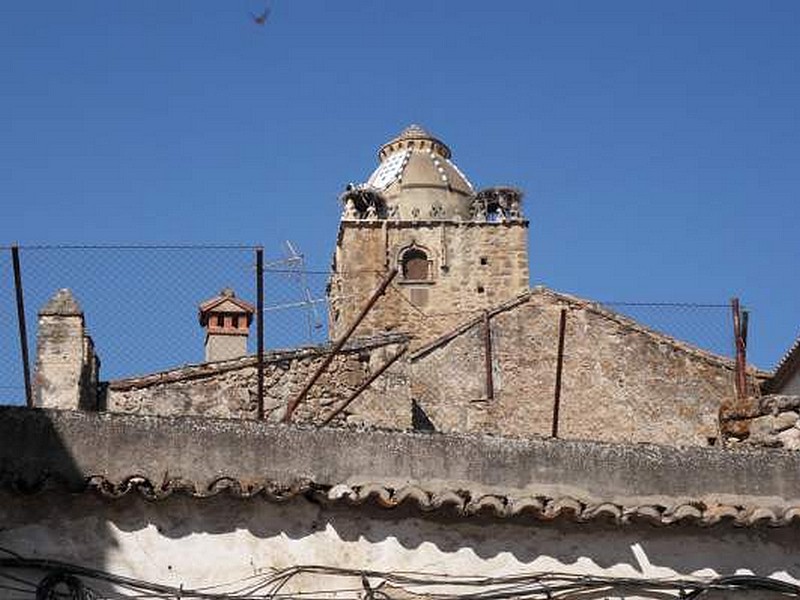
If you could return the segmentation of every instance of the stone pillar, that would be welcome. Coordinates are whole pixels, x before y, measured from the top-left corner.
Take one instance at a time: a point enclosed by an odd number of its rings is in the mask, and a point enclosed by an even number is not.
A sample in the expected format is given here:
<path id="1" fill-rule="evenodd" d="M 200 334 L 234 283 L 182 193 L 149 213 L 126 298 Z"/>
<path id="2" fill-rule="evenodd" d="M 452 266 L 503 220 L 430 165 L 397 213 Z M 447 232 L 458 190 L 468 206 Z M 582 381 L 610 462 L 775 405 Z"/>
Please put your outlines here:
<path id="1" fill-rule="evenodd" d="M 92 339 L 86 332 L 83 312 L 69 289 L 60 289 L 40 311 L 38 322 L 34 406 L 70 410 L 98 410 L 97 384 L 100 362 L 94 351 Z"/>

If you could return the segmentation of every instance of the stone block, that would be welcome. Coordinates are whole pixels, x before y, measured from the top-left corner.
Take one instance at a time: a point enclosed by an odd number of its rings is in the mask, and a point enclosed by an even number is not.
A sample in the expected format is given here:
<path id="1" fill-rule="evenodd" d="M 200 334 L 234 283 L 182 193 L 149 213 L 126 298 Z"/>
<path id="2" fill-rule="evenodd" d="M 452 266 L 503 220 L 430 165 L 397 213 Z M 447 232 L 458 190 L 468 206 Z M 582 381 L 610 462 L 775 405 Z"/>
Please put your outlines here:
<path id="1" fill-rule="evenodd" d="M 753 419 L 750 423 L 750 434 L 747 440 L 748 444 L 753 445 L 767 447 L 778 447 L 782 445 L 781 441 L 777 437 L 777 431 L 775 428 L 776 418 L 771 415 L 766 415 Z"/>
<path id="2" fill-rule="evenodd" d="M 780 432 L 793 427 L 796 425 L 800 416 L 796 411 L 788 411 L 777 414 L 774 419 L 773 427 L 776 432 Z"/>
<path id="3" fill-rule="evenodd" d="M 778 433 L 776 437 L 781 443 L 784 448 L 791 450 L 796 450 L 800 449 L 800 429 L 794 428 L 787 429 Z"/>

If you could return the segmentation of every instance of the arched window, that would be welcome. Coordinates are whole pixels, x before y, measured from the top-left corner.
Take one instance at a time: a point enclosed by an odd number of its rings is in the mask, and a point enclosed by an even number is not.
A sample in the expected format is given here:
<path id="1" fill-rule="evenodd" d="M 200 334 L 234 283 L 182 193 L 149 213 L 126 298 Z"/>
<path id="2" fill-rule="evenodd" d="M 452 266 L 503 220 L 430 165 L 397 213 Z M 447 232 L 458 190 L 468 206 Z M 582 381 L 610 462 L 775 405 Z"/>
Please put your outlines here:
<path id="1" fill-rule="evenodd" d="M 403 278 L 407 280 L 421 281 L 430 279 L 430 272 L 428 256 L 425 252 L 418 248 L 411 248 L 403 253 L 401 261 Z"/>

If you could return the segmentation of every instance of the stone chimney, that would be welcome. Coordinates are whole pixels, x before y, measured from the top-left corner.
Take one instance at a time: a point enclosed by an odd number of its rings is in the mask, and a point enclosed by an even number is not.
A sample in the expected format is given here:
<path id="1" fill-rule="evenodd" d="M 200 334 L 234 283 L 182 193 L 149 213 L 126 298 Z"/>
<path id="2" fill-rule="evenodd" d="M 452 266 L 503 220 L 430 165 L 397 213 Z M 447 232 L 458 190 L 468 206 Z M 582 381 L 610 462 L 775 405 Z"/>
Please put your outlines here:
<path id="1" fill-rule="evenodd" d="M 205 346 L 205 362 L 221 361 L 238 358 L 247 355 L 247 341 L 249 333 L 249 327 L 252 321 L 255 309 L 252 305 L 236 297 L 234 291 L 228 287 L 221 291 L 219 295 L 202 303 L 199 308 L 199 317 L 200 325 L 206 329 Z"/>
<path id="2" fill-rule="evenodd" d="M 97 388 L 100 362 L 95 353 L 92 338 L 86 333 L 83 311 L 69 289 L 60 289 L 39 312 L 35 377 L 34 405 L 39 407 L 72 410 L 98 410 Z"/>

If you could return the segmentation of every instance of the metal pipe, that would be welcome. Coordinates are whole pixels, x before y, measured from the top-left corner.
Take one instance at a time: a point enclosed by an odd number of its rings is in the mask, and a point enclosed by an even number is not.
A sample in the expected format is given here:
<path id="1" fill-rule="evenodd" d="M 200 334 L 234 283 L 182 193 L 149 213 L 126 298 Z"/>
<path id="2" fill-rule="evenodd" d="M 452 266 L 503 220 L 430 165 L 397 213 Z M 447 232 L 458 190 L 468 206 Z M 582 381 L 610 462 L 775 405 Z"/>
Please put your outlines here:
<path id="1" fill-rule="evenodd" d="M 559 424 L 560 402 L 562 383 L 563 362 L 567 308 L 562 308 L 560 313 L 559 324 L 559 332 L 557 356 L 556 371 L 552 427 L 551 436 L 557 439 Z"/>
<path id="2" fill-rule="evenodd" d="M 388 273 L 379 286 L 374 292 L 357 317 L 342 336 L 335 344 L 322 363 L 300 391 L 290 402 L 287 406 L 282 422 L 289 423 L 294 412 L 318 379 L 327 368 L 358 326 L 363 320 L 377 301 L 384 293 L 387 288 L 398 272 L 397 268 L 393 268 Z"/>
<path id="3" fill-rule="evenodd" d="M 733 325 L 735 349 L 736 354 L 735 359 L 735 385 L 737 398 L 741 399 L 746 396 L 746 363 L 744 339 L 742 331 L 741 311 L 740 306 L 739 299 L 735 297 L 731 299 L 731 306 L 733 321 Z"/>
<path id="4" fill-rule="evenodd" d="M 29 408 L 33 406 L 33 397 L 29 361 L 28 344 L 23 291 L 18 245 L 14 244 L 11 248 L 15 288 L 21 355 L 24 379 L 26 399 L 26 404 Z"/>
<path id="5" fill-rule="evenodd" d="M 747 351 L 749 319 L 749 310 L 742 310 L 741 329 L 742 362 L 742 374 L 743 372 L 742 380 L 746 395 L 748 394 L 747 385 Z"/>
<path id="6" fill-rule="evenodd" d="M 256 285 L 257 305 L 256 309 L 257 329 L 257 357 L 256 361 L 257 377 L 257 420 L 263 420 L 264 416 L 264 272 L 263 247 L 260 246 L 256 248 Z"/>
<path id="7" fill-rule="evenodd" d="M 344 403 L 337 408 L 322 422 L 322 426 L 326 426 L 339 414 L 344 410 L 365 390 L 393 364 L 403 355 L 407 352 L 408 347 L 405 346 L 395 354 L 352 393 Z"/>
<path id="8" fill-rule="evenodd" d="M 484 311 L 483 318 L 484 349 L 485 367 L 485 396 L 487 400 L 492 400 L 494 397 L 493 372 L 493 354 L 491 328 L 489 315 L 489 311 Z"/>
<path id="9" fill-rule="evenodd" d="M 741 335 L 745 352 L 745 358 L 746 356 L 746 351 L 748 340 L 749 316 L 749 311 L 743 308 L 742 312 Z"/>

